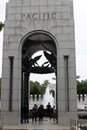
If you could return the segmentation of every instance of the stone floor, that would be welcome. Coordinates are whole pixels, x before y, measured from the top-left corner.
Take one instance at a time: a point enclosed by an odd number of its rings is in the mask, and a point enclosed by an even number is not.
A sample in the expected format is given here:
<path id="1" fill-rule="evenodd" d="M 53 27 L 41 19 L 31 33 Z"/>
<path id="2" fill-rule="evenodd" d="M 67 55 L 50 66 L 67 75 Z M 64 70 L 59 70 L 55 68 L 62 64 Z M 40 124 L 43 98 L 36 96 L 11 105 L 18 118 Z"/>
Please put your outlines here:
<path id="1" fill-rule="evenodd" d="M 69 130 L 69 127 L 65 126 L 61 126 L 57 124 L 57 123 L 52 120 L 48 119 L 50 118 L 45 118 L 42 123 L 40 123 L 37 121 L 36 123 L 32 123 L 31 119 L 28 124 L 26 123 L 27 124 L 13 125 L 5 125 L 3 126 L 3 130 Z"/>

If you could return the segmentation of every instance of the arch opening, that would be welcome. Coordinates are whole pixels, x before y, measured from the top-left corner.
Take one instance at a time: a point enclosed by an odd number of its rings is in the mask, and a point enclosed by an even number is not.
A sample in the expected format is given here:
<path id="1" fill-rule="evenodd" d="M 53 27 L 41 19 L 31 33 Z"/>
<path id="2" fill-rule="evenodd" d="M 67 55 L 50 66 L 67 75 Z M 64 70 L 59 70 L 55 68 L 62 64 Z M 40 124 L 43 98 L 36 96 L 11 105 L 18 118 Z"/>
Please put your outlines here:
<path id="1" fill-rule="evenodd" d="M 36 32 L 33 34 L 27 36 L 29 37 L 26 37 L 23 43 L 22 50 L 22 67 L 20 68 L 22 68 L 21 72 L 22 70 L 21 88 L 21 123 L 23 123 L 23 118 L 24 118 L 26 113 L 24 111 L 25 107 L 26 109 L 27 114 L 28 116 L 29 106 L 29 94 L 30 92 L 29 87 L 29 83 L 30 75 L 31 73 L 36 74 L 44 74 L 55 73 L 55 76 L 57 76 L 57 55 L 56 46 L 54 41 L 51 37 L 51 36 L 45 33 L 37 32 L 36 34 Z M 46 59 L 46 61 L 40 64 L 38 64 L 38 60 L 40 60 L 42 56 L 41 54 L 37 56 L 32 57 L 34 56 L 33 55 L 37 52 L 40 51 L 42 51 L 44 56 Z"/>

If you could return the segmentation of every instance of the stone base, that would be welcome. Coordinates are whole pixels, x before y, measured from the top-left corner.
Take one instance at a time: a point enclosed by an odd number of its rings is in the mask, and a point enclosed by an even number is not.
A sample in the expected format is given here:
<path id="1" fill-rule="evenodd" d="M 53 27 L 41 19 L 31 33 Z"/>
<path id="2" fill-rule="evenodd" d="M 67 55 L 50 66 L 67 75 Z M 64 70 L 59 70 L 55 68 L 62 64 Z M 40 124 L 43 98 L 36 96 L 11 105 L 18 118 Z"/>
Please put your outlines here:
<path id="1" fill-rule="evenodd" d="M 74 119 L 77 120 L 77 112 L 59 112 L 58 115 L 58 124 L 60 125 L 64 125 L 69 126 L 70 124 L 70 119 Z"/>
<path id="2" fill-rule="evenodd" d="M 20 124 L 20 113 L 18 112 L 1 112 L 1 117 L 3 120 L 3 124 L 4 124 L 7 125 L 5 124 L 11 125 L 9 124 L 13 125 L 17 125 Z"/>

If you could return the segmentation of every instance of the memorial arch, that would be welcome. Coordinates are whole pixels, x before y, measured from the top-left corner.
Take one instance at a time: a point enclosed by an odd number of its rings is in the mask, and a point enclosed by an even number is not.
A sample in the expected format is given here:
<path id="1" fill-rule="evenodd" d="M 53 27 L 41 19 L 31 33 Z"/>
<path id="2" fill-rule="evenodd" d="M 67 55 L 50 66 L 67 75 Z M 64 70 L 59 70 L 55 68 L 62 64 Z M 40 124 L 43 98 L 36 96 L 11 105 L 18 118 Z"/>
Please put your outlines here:
<path id="1" fill-rule="evenodd" d="M 22 0 L 10 0 L 6 5 L 6 9 L 5 26 L 4 30 L 3 49 L 3 57 L 2 74 L 2 78 L 1 101 L 1 116 L 4 120 L 4 124 L 18 124 L 22 122 L 22 110 L 25 105 L 29 106 L 28 105 L 28 80 L 31 72 L 36 73 L 50 73 L 55 72 L 56 76 L 56 95 L 57 117 L 57 122 L 61 125 L 65 125 L 70 123 L 70 118 L 77 119 L 77 111 L 76 76 L 76 67 L 75 42 L 74 22 L 73 7 L 73 1 L 71 0 L 26 0 L 28 1 Z M 42 57 L 39 55 L 34 58 L 31 57 L 35 52 L 39 51 L 42 50 L 44 55 L 47 59 L 47 62 L 42 64 L 40 67 L 36 62 Z M 24 93 L 26 93 L 26 97 Z"/>

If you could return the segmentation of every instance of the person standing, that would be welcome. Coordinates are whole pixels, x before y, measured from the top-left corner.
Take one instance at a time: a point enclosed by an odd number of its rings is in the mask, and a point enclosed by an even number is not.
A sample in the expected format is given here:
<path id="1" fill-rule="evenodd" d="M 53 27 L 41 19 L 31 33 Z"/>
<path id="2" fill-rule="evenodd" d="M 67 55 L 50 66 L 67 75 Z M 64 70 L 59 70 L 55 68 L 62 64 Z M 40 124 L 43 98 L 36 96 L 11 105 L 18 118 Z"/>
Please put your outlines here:
<path id="1" fill-rule="evenodd" d="M 35 122 L 36 123 L 38 111 L 38 108 L 36 104 L 34 104 L 34 106 L 32 110 L 32 123 Z"/>
<path id="2" fill-rule="evenodd" d="M 51 105 L 49 101 L 46 107 L 48 115 L 48 118 L 49 116 L 51 120 Z"/>
<path id="3" fill-rule="evenodd" d="M 52 111 L 53 115 L 52 113 L 53 121 L 57 120 L 56 119 L 56 113 L 55 104 L 52 109 Z"/>
<path id="4" fill-rule="evenodd" d="M 43 105 L 40 105 L 38 109 L 38 111 L 39 123 L 42 123 L 43 119 L 44 107 Z"/>
<path id="5" fill-rule="evenodd" d="M 25 105 L 25 107 L 23 109 L 24 121 L 25 123 L 29 123 L 29 111 L 27 105 Z"/>

